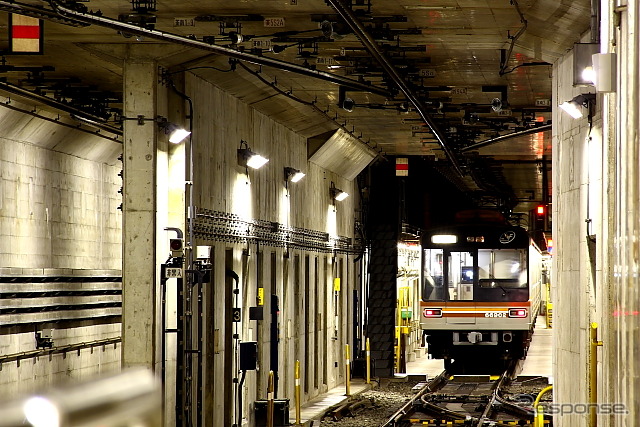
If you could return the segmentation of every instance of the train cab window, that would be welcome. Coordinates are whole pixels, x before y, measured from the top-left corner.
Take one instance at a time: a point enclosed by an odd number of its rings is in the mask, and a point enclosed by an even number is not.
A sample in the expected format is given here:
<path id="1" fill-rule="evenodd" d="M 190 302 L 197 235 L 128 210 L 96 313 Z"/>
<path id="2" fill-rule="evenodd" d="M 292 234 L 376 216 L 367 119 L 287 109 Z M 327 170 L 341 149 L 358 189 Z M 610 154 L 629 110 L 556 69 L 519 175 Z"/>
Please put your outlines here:
<path id="1" fill-rule="evenodd" d="M 439 301 L 443 301 L 445 298 L 443 283 L 443 249 L 424 249 L 423 264 L 423 274 L 422 297 L 424 301 L 434 300 Z"/>
<path id="2" fill-rule="evenodd" d="M 525 249 L 480 249 L 478 252 L 478 270 L 479 274 L 478 287 L 478 300 L 487 301 L 498 301 L 502 300 L 525 301 L 528 299 L 527 267 L 527 253 Z"/>

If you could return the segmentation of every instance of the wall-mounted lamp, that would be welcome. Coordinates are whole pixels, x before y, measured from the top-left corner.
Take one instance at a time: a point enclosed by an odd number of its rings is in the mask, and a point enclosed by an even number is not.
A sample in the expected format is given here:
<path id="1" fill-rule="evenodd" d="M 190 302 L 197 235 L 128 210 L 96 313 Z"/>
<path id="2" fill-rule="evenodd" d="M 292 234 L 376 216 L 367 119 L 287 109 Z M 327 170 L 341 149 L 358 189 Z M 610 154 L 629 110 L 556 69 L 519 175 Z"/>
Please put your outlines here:
<path id="1" fill-rule="evenodd" d="M 165 120 L 166 121 L 160 121 L 158 125 L 160 129 L 164 130 L 165 134 L 169 135 L 169 143 L 177 144 L 181 142 L 191 134 L 191 132 L 173 123 L 169 122 Z"/>
<path id="2" fill-rule="evenodd" d="M 575 97 L 569 101 L 567 101 L 559 105 L 563 110 L 576 119 L 583 117 L 582 107 L 588 108 L 588 116 L 590 120 L 592 113 L 592 107 L 595 103 L 595 94 L 591 93 L 587 93 L 585 94 L 581 94 Z"/>
<path id="3" fill-rule="evenodd" d="M 254 169 L 258 169 L 268 162 L 270 160 L 262 156 L 251 151 L 246 141 L 241 140 L 240 147 L 237 151 L 237 160 L 239 165 L 245 167 L 249 167 Z"/>
<path id="4" fill-rule="evenodd" d="M 305 173 L 301 172 L 301 171 L 291 167 L 286 167 L 285 166 L 284 171 L 285 182 L 295 182 L 293 183 L 300 181 L 305 175 Z"/>
<path id="5" fill-rule="evenodd" d="M 331 198 L 337 201 L 342 201 L 347 198 L 349 194 L 335 187 L 335 186 L 334 182 L 331 182 L 330 187 L 330 192 Z"/>
<path id="6" fill-rule="evenodd" d="M 127 117 L 123 116 L 119 117 L 120 121 L 131 120 L 136 120 L 138 125 L 144 125 L 145 122 L 152 121 L 157 123 L 159 128 L 163 130 L 169 137 L 169 142 L 176 144 L 182 142 L 185 138 L 191 134 L 191 132 L 174 123 L 170 122 L 164 117 L 160 116 L 153 118 L 148 118 L 143 115 L 139 115 L 136 117 Z"/>
<path id="7" fill-rule="evenodd" d="M 600 48 L 600 43 L 575 43 L 573 53 L 573 86 L 580 86 L 593 85 L 592 76 L 593 70 L 592 55 L 598 53 Z"/>

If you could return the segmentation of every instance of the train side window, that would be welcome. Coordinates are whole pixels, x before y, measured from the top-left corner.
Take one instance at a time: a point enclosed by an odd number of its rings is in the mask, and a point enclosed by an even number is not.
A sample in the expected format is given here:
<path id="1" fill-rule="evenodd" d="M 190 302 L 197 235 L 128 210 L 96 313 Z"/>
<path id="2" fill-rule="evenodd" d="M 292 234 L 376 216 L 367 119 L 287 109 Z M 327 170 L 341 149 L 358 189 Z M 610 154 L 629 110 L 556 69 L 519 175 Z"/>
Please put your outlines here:
<path id="1" fill-rule="evenodd" d="M 427 301 L 432 300 L 441 301 L 445 299 L 443 283 L 443 249 L 425 249 L 423 259 L 423 273 L 422 296 L 422 300 Z"/>

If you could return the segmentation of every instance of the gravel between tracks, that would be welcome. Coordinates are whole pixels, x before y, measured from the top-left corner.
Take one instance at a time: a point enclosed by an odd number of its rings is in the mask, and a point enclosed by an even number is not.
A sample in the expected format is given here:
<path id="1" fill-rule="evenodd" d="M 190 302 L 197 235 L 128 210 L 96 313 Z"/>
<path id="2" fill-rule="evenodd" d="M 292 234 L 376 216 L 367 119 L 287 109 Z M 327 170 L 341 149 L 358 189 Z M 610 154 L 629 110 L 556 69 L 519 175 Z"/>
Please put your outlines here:
<path id="1" fill-rule="evenodd" d="M 371 404 L 357 413 L 355 417 L 346 417 L 338 421 L 334 421 L 327 417 L 321 421 L 321 427 L 378 427 L 382 424 L 416 393 L 411 390 L 419 381 L 401 381 L 383 380 L 379 387 L 362 393 L 354 397 L 355 400 L 360 400 L 369 401 Z"/>

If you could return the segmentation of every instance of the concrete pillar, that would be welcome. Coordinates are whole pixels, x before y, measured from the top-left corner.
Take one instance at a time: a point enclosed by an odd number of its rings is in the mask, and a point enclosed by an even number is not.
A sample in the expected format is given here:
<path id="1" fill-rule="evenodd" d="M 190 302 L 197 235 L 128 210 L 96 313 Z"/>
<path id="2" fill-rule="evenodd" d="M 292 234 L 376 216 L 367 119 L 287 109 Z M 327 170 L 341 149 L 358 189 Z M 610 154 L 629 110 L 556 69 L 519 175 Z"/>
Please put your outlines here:
<path id="1" fill-rule="evenodd" d="M 124 120 L 123 227 L 123 268 L 122 367 L 143 366 L 152 369 L 155 361 L 156 284 L 156 199 L 157 195 L 156 182 L 157 145 L 156 138 L 156 124 L 152 121 L 145 121 L 141 124 L 134 120 Z M 153 119 L 156 115 L 157 63 L 136 54 L 140 51 L 133 45 L 124 61 L 124 117 L 136 117 L 143 114 L 146 119 Z"/>
<path id="2" fill-rule="evenodd" d="M 400 219 L 398 209 L 389 209 L 389 206 L 398 205 L 398 183 L 390 166 L 382 165 L 373 172 L 370 206 L 369 231 L 371 238 L 370 274 L 369 293 L 367 304 L 369 313 L 366 335 L 370 338 L 371 356 L 375 361 L 375 369 L 372 375 L 391 378 L 394 374 L 394 344 L 395 334 L 397 290 L 396 281 L 398 265 L 398 232 Z"/>

